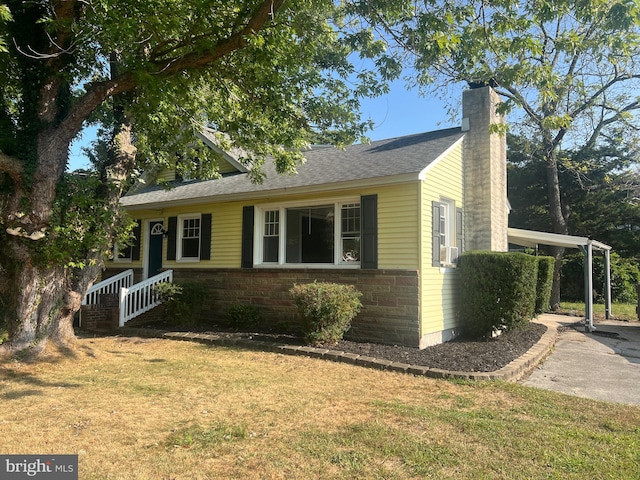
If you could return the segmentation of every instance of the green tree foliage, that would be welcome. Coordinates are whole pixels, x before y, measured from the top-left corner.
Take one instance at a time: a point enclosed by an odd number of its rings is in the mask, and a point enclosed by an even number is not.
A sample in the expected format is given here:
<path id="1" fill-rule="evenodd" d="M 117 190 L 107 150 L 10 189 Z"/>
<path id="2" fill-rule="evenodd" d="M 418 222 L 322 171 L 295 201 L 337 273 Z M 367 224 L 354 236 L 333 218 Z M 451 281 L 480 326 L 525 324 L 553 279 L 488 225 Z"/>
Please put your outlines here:
<path id="1" fill-rule="evenodd" d="M 585 148 L 574 151 L 559 151 L 559 185 L 563 195 L 563 203 L 570 232 L 575 235 L 594 238 L 612 246 L 614 251 L 626 258 L 640 257 L 640 179 L 633 169 L 639 157 L 635 146 L 609 143 L 595 148 Z M 546 231 L 551 229 L 548 213 L 548 201 L 543 162 L 537 157 L 536 145 L 521 137 L 509 135 L 507 139 L 508 149 L 508 196 L 512 209 L 508 220 L 512 227 Z"/>
<path id="2" fill-rule="evenodd" d="M 637 93 L 640 86 L 640 9 L 636 0 L 535 0 L 524 2 L 509 0 L 428 0 L 418 3 L 400 2 L 405 8 L 397 7 L 393 17 L 386 16 L 367 2 L 357 10 L 399 47 L 417 72 L 416 82 L 436 85 L 436 91 L 447 91 L 442 87 L 463 82 L 472 85 L 492 85 L 504 100 L 503 111 L 510 114 L 510 125 L 537 146 L 538 157 L 543 164 L 547 192 L 549 223 L 554 233 L 569 234 L 568 211 L 564 203 L 558 177 L 561 169 L 558 154 L 564 148 L 599 148 L 604 140 L 620 143 L 635 143 L 638 123 L 633 114 L 640 106 Z M 552 306 L 559 302 L 559 270 L 555 271 Z M 553 255 L 559 260 L 564 253 L 560 248 Z M 582 165 L 574 165 L 579 172 Z"/>
<path id="3" fill-rule="evenodd" d="M 11 15 L 9 10 L 6 5 L 0 4 L 0 53 L 6 52 L 6 42 L 5 35 L 6 37 L 5 26 L 6 22 L 11 21 Z"/>
<path id="4" fill-rule="evenodd" d="M 640 269 L 636 259 L 623 258 L 614 252 L 610 254 L 611 282 L 611 294 L 613 302 L 622 303 L 636 303 L 638 298 L 636 287 L 640 282 Z M 563 299 L 581 301 L 585 298 L 584 291 L 584 255 L 575 253 L 564 257 L 562 272 L 562 283 Z M 604 287 L 604 261 L 602 255 L 595 255 L 593 260 L 594 280 L 594 295 L 597 302 L 604 303 L 605 292 Z"/>
<path id="5" fill-rule="evenodd" d="M 118 207 L 118 200 L 132 174 L 196 153 L 205 157 L 207 152 L 193 135 L 205 125 L 220 132 L 220 143 L 248 152 L 242 160 L 260 181 L 260 166 L 267 156 L 274 157 L 280 173 L 294 173 L 302 149 L 311 143 L 348 144 L 361 138 L 369 125 L 358 116 L 360 98 L 385 92 L 385 81 L 397 74 L 397 64 L 384 53 L 385 44 L 352 18 L 342 4 L 328 0 L 194 1 L 158 0 L 32 0 L 5 0 L 0 6 L 0 239 L 1 313 L 11 338 L 7 348 L 19 349 L 43 344 L 42 339 L 53 338 L 63 343 L 72 336 L 71 318 L 86 290 L 99 272 L 110 240 L 119 232 Z M 66 174 L 69 146 L 88 121 L 103 125 L 105 154 L 96 156 L 96 172 L 80 178 Z M 352 63 L 363 57 L 374 59 L 381 73 L 358 71 Z M 72 203 L 74 195 L 83 195 L 82 202 Z M 94 204 L 85 193 L 91 189 Z"/>

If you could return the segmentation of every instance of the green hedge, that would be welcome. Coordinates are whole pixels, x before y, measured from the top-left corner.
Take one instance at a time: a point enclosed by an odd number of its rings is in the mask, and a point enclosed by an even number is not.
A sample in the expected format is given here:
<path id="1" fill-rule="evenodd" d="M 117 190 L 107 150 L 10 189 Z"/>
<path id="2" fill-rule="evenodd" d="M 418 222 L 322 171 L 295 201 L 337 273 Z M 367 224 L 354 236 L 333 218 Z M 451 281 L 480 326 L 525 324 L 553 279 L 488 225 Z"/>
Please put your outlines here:
<path id="1" fill-rule="evenodd" d="M 254 329 L 263 326 L 263 322 L 260 309 L 255 305 L 239 303 L 234 303 L 227 309 L 227 313 L 229 320 L 229 324 L 239 328 L 245 328 Z"/>
<path id="2" fill-rule="evenodd" d="M 555 259 L 549 256 L 540 256 L 536 257 L 538 263 L 535 314 L 547 312 L 550 310 L 550 300 L 552 288 Z"/>
<path id="3" fill-rule="evenodd" d="M 208 288 L 205 284 L 192 282 L 178 283 L 165 282 L 154 285 L 154 292 L 162 299 L 164 307 L 164 318 L 170 325 L 179 326 L 187 326 L 202 323 L 201 315 L 203 304 L 203 299 L 208 293 Z"/>
<path id="4" fill-rule="evenodd" d="M 489 337 L 494 331 L 512 329 L 528 322 L 533 318 L 536 304 L 537 278 L 538 261 L 536 257 L 522 253 L 483 252 L 467 252 L 460 257 L 458 268 L 460 283 L 460 313 L 465 335 L 473 337 Z"/>

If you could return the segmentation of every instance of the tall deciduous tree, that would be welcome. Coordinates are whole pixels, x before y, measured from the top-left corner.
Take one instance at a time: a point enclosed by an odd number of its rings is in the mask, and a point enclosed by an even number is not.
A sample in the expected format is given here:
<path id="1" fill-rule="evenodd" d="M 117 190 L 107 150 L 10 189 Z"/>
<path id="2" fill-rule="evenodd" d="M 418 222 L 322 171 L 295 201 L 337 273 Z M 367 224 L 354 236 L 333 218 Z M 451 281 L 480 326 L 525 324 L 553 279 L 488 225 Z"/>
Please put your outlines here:
<path id="1" fill-rule="evenodd" d="M 604 139 L 619 142 L 633 141 L 640 125 L 632 114 L 640 108 L 638 92 L 640 85 L 640 6 L 636 0 L 534 0 L 523 2 L 508 0 L 426 0 L 397 7 L 392 18 L 375 8 L 375 2 L 361 2 L 356 9 L 389 39 L 394 39 L 406 56 L 412 56 L 418 82 L 428 84 L 435 81 L 436 91 L 446 84 L 461 82 L 492 85 L 505 100 L 504 111 L 511 112 L 510 125 L 536 144 L 545 172 L 549 220 L 554 233 L 569 234 L 568 212 L 564 203 L 558 177 L 560 149 L 574 146 L 594 148 Z M 551 306 L 559 303 L 559 261 L 557 266 Z M 555 256 L 560 259 L 564 251 L 557 249 Z"/>
<path id="2" fill-rule="evenodd" d="M 221 140 L 251 153 L 244 160 L 260 179 L 259 166 L 266 156 L 273 156 L 281 173 L 294 171 L 302 148 L 312 142 L 352 143 L 368 128 L 358 115 L 359 97 L 380 93 L 385 88 L 376 75 L 355 70 L 351 62 L 355 51 L 385 64 L 385 75 L 393 76 L 393 61 L 385 61 L 382 44 L 364 30 L 352 30 L 339 5 L 330 0 L 188 0 L 4 0 L 0 7 L 0 277 L 0 316 L 10 336 L 0 350 L 40 349 L 48 338 L 63 344 L 73 339 L 72 319 L 85 292 L 100 270 L 110 238 L 126 223 L 118 215 L 118 199 L 135 169 L 169 161 L 193 146 L 194 131 L 206 125 L 225 133 Z M 87 122 L 101 122 L 110 133 L 110 155 L 101 158 L 99 170 L 81 176 L 65 174 L 70 144 Z"/>
<path id="3" fill-rule="evenodd" d="M 618 144 L 605 144 L 593 149 L 583 149 L 559 152 L 559 183 L 568 214 L 567 219 L 571 233 L 580 236 L 591 236 L 597 231 L 596 239 L 610 245 L 621 257 L 630 259 L 640 257 L 640 178 L 633 169 L 639 157 L 638 148 L 631 150 L 626 146 Z M 545 231 L 550 230 L 545 172 L 545 164 L 538 158 L 536 145 L 521 137 L 509 135 L 507 139 L 508 153 L 508 197 L 512 208 L 509 218 L 511 227 Z"/>

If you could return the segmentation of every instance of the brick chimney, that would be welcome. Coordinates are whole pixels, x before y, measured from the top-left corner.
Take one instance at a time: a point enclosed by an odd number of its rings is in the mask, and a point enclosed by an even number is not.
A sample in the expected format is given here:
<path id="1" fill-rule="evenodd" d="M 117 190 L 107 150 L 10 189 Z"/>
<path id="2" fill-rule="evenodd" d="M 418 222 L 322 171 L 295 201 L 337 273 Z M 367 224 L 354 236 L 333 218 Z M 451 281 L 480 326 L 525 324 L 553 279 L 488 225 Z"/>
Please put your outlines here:
<path id="1" fill-rule="evenodd" d="M 496 113 L 496 107 L 501 101 L 497 93 L 489 86 L 463 91 L 463 110 L 462 129 L 465 133 L 463 154 L 464 164 L 464 250 L 508 251 L 507 229 L 508 223 L 506 157 L 506 134 L 490 133 L 490 125 L 506 123 L 504 117 Z"/>

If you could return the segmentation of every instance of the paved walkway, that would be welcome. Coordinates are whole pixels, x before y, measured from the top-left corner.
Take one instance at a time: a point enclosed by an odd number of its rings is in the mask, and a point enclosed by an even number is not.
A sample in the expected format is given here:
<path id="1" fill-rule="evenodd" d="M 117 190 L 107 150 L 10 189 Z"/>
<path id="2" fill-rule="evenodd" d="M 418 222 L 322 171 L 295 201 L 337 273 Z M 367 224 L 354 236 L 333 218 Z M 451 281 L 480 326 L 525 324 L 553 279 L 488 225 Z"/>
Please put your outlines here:
<path id="1" fill-rule="evenodd" d="M 550 390 L 587 398 L 619 403 L 640 405 L 640 322 L 628 322 L 609 320 L 595 323 L 596 331 L 592 333 L 585 333 L 583 327 L 577 328 L 568 327 L 559 335 L 551 354 L 522 383 L 528 386 Z M 543 315 L 541 320 L 549 326 L 555 323 L 560 326 L 569 326 L 578 318 L 555 315 Z"/>

